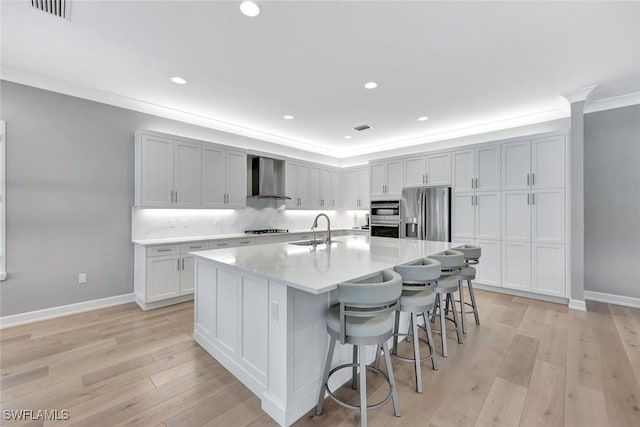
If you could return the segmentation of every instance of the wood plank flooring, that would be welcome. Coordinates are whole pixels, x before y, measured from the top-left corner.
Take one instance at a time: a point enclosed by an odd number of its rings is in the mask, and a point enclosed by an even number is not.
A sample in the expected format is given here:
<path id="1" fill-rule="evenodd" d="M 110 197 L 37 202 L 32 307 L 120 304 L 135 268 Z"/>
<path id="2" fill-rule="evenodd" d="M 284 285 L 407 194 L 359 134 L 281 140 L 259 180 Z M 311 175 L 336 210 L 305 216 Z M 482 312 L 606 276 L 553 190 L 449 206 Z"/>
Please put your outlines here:
<path id="1" fill-rule="evenodd" d="M 398 385 L 402 417 L 394 417 L 390 404 L 368 413 L 370 426 L 595 426 L 640 426 L 640 310 L 598 303 L 587 303 L 588 313 L 569 311 L 565 306 L 477 290 L 482 326 L 476 326 L 471 315 L 467 316 L 468 333 L 462 346 L 450 338 L 449 357 L 439 359 L 440 370 L 432 371 L 428 362 L 423 365 L 423 394 L 414 393 L 413 364 L 393 360 Z M 1 409 L 69 410 L 69 421 L 25 422 L 1 420 L 2 425 L 145 426 L 272 426 L 276 425 L 260 408 L 260 400 L 192 341 L 193 303 L 185 303 L 144 313 L 130 304 L 80 314 L 0 331 Z M 359 426 L 359 413 L 341 407 L 328 399 L 322 416 L 315 416 L 311 410 L 296 426 Z M 369 400 L 373 401 L 385 397 L 387 389 L 380 376 L 369 374 L 368 379 Z M 355 393 L 346 387 L 338 392 L 346 396 Z"/>

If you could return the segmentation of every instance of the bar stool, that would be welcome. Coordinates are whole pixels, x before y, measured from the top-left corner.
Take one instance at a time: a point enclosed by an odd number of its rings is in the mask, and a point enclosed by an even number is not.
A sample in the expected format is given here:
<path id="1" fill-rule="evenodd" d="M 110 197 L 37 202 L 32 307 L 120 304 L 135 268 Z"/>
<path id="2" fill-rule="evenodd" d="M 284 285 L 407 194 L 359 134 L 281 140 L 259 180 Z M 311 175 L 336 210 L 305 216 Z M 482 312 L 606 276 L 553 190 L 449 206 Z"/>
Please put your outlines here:
<path id="1" fill-rule="evenodd" d="M 466 244 L 453 249 L 463 253 L 465 258 L 465 265 L 458 276 L 459 282 L 460 301 L 461 323 L 463 334 L 466 334 L 465 321 L 466 323 L 466 314 L 473 313 L 474 315 L 476 325 L 480 325 L 479 316 L 472 282 L 476 277 L 476 268 L 472 265 L 477 265 L 481 256 L 481 246 Z M 472 303 L 467 303 L 464 296 L 464 290 L 463 281 L 467 281 L 467 285 Z M 466 306 L 469 306 L 473 309 L 470 311 L 466 311 Z"/>
<path id="2" fill-rule="evenodd" d="M 396 266 L 394 270 L 402 276 L 403 287 L 399 308 L 396 312 L 392 356 L 400 360 L 415 363 L 416 392 L 422 393 L 421 362 L 431 358 L 433 370 L 438 369 L 431 327 L 427 315 L 434 308 L 435 294 L 430 288 L 435 286 L 436 280 L 441 276 L 441 264 L 435 260 L 426 258 L 415 263 Z M 397 355 L 398 340 L 400 336 L 412 337 L 414 354 L 412 358 Z M 399 333 L 400 312 L 410 313 L 409 333 Z M 424 316 L 427 341 L 419 337 L 418 320 L 419 315 Z M 429 346 L 429 355 L 421 358 L 419 346 L 420 340 Z"/>
<path id="3" fill-rule="evenodd" d="M 453 250 L 446 250 L 442 252 L 429 257 L 441 262 L 442 273 L 434 290 L 436 294 L 434 308 L 432 312 L 431 321 L 435 321 L 436 312 L 439 312 L 440 318 L 440 331 L 434 331 L 434 333 L 439 333 L 441 337 L 443 357 L 448 357 L 447 340 L 447 334 L 455 332 L 457 336 L 457 340 L 459 344 L 463 343 L 462 335 L 455 307 L 455 292 L 459 292 L 459 283 L 457 275 L 461 272 L 464 265 L 464 253 Z M 455 327 L 453 330 L 447 331 L 446 324 L 447 319 L 453 323 Z M 447 317 L 449 304 L 453 306 L 452 314 L 452 318 Z"/>
<path id="4" fill-rule="evenodd" d="M 367 425 L 367 410 L 379 407 L 392 400 L 395 416 L 400 416 L 400 411 L 397 393 L 387 342 L 393 336 L 393 313 L 397 308 L 402 289 L 402 277 L 393 270 L 386 270 L 382 273 L 382 282 L 374 283 L 361 282 L 357 283 L 342 283 L 338 285 L 339 303 L 331 307 L 327 312 L 327 330 L 330 337 L 330 342 L 315 415 L 322 414 L 325 390 L 332 399 L 342 406 L 353 409 L 360 409 L 362 427 Z M 360 369 L 360 405 L 352 405 L 341 400 L 328 388 L 329 377 L 339 370 L 350 367 L 353 369 L 353 379 L 355 384 L 355 375 L 358 365 Z M 366 369 L 369 369 L 383 376 L 390 385 L 389 394 L 380 402 L 367 406 Z M 337 340 L 342 344 L 350 344 L 354 346 L 354 356 L 358 352 L 358 362 L 343 364 L 331 369 L 331 364 Z M 381 346 L 385 356 L 387 374 L 375 367 L 366 365 L 366 345 Z"/>

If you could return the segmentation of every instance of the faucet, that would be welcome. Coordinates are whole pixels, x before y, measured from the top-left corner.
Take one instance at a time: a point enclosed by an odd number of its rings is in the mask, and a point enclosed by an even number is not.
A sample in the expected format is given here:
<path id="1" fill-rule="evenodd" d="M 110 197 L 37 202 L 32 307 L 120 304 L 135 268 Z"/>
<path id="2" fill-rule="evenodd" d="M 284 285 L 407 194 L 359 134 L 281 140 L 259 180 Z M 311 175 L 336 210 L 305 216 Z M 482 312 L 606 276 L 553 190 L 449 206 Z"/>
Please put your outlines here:
<path id="1" fill-rule="evenodd" d="M 311 228 L 313 232 L 313 237 L 314 243 L 316 240 L 316 229 L 318 226 L 318 218 L 322 216 L 326 217 L 328 230 L 327 236 L 325 240 L 325 245 L 329 246 L 331 242 L 331 236 L 330 221 L 329 217 L 325 214 L 323 213 L 319 213 L 316 217 Z"/>

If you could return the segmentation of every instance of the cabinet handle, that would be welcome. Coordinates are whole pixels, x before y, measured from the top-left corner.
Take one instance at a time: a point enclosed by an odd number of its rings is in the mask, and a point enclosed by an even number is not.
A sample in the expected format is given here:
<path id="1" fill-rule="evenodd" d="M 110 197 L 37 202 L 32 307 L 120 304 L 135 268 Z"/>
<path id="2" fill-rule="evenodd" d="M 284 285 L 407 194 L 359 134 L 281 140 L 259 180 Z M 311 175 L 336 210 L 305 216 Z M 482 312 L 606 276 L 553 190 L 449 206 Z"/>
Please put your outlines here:
<path id="1" fill-rule="evenodd" d="M 218 243 L 217 246 L 220 247 L 228 246 L 230 244 L 226 243 Z"/>
<path id="2" fill-rule="evenodd" d="M 475 187 L 477 190 L 478 186 L 478 179 L 476 176 L 475 181 L 475 185 L 474 189 Z"/>
<path id="3" fill-rule="evenodd" d="M 469 198 L 471 198 L 471 205 L 474 206 L 474 197 L 473 195 Z"/>
<path id="4" fill-rule="evenodd" d="M 534 205 L 535 203 L 535 193 L 531 193 L 531 204 Z"/>
<path id="5" fill-rule="evenodd" d="M 472 178 L 471 181 L 471 187 L 472 189 L 475 188 L 474 185 L 474 178 Z"/>
<path id="6" fill-rule="evenodd" d="M 240 241 L 242 242 L 238 242 L 242 245 L 250 244 L 252 242 L 248 241 Z"/>
<path id="7" fill-rule="evenodd" d="M 531 173 L 531 184 L 532 186 L 535 185 L 535 173 Z"/>
<path id="8" fill-rule="evenodd" d="M 185 260 L 186 259 L 182 258 L 181 266 L 183 271 L 184 271 L 185 267 L 184 268 Z"/>
<path id="9" fill-rule="evenodd" d="M 425 184 L 428 183 L 429 180 L 428 173 L 425 173 Z"/>
<path id="10" fill-rule="evenodd" d="M 167 252 L 173 250 L 169 248 L 166 249 L 158 249 L 157 252 Z"/>
<path id="11" fill-rule="evenodd" d="M 475 197 L 475 204 L 477 207 L 478 203 L 478 197 L 477 195 L 473 196 Z"/>
<path id="12" fill-rule="evenodd" d="M 527 186 L 531 185 L 530 184 L 530 175 L 531 174 L 527 173 Z"/>

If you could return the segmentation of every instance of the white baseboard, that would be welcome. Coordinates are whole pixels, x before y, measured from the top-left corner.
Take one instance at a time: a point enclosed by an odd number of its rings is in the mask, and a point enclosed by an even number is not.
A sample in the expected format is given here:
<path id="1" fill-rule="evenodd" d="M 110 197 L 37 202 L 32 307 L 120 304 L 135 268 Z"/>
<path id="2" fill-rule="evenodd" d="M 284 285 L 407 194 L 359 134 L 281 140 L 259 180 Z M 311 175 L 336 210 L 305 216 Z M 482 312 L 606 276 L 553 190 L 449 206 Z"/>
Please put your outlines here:
<path id="1" fill-rule="evenodd" d="M 115 296 L 66 305 L 54 307 L 12 315 L 0 317 L 0 329 L 26 324 L 83 312 L 134 302 L 134 293 Z"/>
<path id="2" fill-rule="evenodd" d="M 640 308 L 640 298 L 617 295 L 613 294 L 590 291 L 585 290 L 584 295 L 585 299 L 601 302 L 618 305 L 636 308 Z"/>
<path id="3" fill-rule="evenodd" d="M 569 302 L 568 307 L 573 310 L 586 312 L 586 308 L 585 301 L 583 300 L 570 299 Z"/>
<path id="4" fill-rule="evenodd" d="M 533 299 L 560 304 L 567 305 L 568 303 L 568 299 L 563 297 L 559 297 L 523 291 L 507 288 L 498 287 L 491 285 L 480 283 L 473 281 L 474 288 L 488 291 L 521 297 Z"/>

